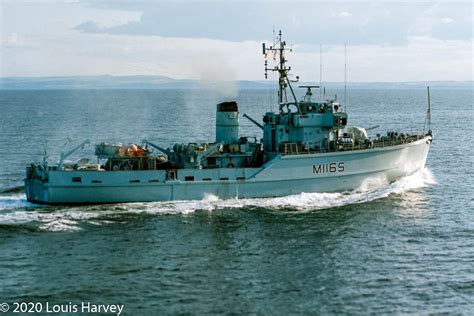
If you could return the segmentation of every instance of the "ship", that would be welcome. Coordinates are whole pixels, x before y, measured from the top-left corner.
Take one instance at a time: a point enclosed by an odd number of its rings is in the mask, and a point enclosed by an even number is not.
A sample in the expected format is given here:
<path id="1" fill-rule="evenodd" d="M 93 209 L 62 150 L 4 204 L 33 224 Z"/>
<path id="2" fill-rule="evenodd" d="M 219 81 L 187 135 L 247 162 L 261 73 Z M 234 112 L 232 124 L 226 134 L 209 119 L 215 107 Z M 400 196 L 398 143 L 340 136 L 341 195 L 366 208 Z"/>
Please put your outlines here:
<path id="1" fill-rule="evenodd" d="M 262 138 L 239 136 L 239 108 L 236 101 L 228 101 L 216 104 L 215 141 L 207 143 L 179 143 L 167 148 L 145 139 L 140 143 L 127 145 L 102 143 L 95 145 L 96 160 L 82 159 L 73 162 L 66 159 L 89 143 L 88 139 L 68 152 L 61 153 L 57 163 L 51 166 L 46 159 L 39 163 L 32 163 L 26 167 L 25 190 L 28 201 L 41 204 L 76 204 L 199 200 L 213 195 L 221 199 L 266 198 L 316 192 L 351 192 L 371 182 L 390 183 L 424 168 L 433 136 L 431 129 L 431 108 L 428 91 L 427 129 L 415 134 L 392 131 L 369 137 L 367 128 L 348 125 L 348 116 L 336 98 L 313 99 L 313 90 L 324 87 L 311 85 L 299 86 L 306 90 L 302 98 L 297 99 L 293 85 L 299 78 L 290 81 L 290 68 L 284 55 L 289 49 L 280 32 L 271 46 L 262 45 L 262 52 L 265 57 L 265 78 L 269 71 L 278 73 L 278 112 L 266 112 L 260 122 L 243 113 L 244 118 L 248 119 L 262 131 Z M 266 61 L 269 54 L 274 55 L 275 65 L 270 67 Z"/>

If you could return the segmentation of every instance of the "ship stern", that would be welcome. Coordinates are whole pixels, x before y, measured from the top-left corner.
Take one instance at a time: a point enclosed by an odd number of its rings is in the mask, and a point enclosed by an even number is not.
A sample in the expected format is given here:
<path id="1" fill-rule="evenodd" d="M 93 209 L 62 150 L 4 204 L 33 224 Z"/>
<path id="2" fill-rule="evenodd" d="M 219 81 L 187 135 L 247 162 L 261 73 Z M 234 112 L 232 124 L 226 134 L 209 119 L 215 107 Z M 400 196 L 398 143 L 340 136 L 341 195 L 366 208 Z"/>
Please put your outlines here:
<path id="1" fill-rule="evenodd" d="M 48 203 L 48 190 L 46 186 L 48 180 L 47 173 L 45 169 L 42 165 L 36 165 L 32 164 L 26 168 L 26 176 L 24 180 L 25 188 L 25 193 L 28 201 L 34 203 L 42 204 L 44 203 Z"/>

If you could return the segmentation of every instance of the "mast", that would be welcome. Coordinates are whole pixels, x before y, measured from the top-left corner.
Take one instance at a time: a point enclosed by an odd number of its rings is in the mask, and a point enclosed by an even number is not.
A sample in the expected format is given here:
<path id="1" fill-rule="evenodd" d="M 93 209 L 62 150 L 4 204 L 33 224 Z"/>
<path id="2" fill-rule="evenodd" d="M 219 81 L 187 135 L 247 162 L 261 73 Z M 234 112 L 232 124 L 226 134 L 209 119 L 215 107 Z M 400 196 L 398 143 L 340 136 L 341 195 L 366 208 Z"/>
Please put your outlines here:
<path id="1" fill-rule="evenodd" d="M 427 86 L 427 90 L 428 106 L 424 123 L 423 129 L 423 133 L 427 132 L 426 131 L 426 125 L 428 125 L 428 129 L 427 133 L 428 135 L 432 135 L 431 124 L 431 106 L 430 91 L 429 86 Z"/>
<path id="2" fill-rule="evenodd" d="M 430 94 L 430 90 L 428 85 L 427 89 L 428 103 L 427 117 L 428 125 L 428 133 L 430 134 L 432 133 L 431 128 L 431 107 Z"/>
<path id="3" fill-rule="evenodd" d="M 346 96 L 347 78 L 347 43 L 345 43 L 344 58 L 344 111 L 347 112 L 347 104 L 346 100 L 347 100 Z"/>
<path id="4" fill-rule="evenodd" d="M 279 103 L 282 104 L 283 102 L 283 94 L 285 94 L 285 100 L 286 98 L 286 74 L 287 70 L 285 66 L 284 49 L 285 43 L 281 40 L 282 34 L 280 29 L 279 34 L 279 42 L 280 46 L 278 50 L 279 50 L 279 66 L 278 70 L 279 74 Z"/>
<path id="5" fill-rule="evenodd" d="M 285 50 L 292 50 L 286 48 L 286 42 L 282 40 L 282 33 L 280 29 L 277 39 L 277 43 L 276 43 L 268 48 L 265 47 L 265 43 L 262 44 L 263 52 L 265 59 L 265 78 L 267 78 L 267 71 L 277 71 L 279 74 L 279 83 L 278 99 L 281 111 L 283 106 L 289 105 L 286 92 L 286 87 L 289 87 L 291 92 L 294 99 L 294 103 L 299 112 L 300 110 L 296 96 L 292 88 L 290 81 L 288 77 L 288 73 L 292 68 L 285 65 L 287 61 L 284 56 Z M 273 68 L 269 68 L 266 58 L 268 54 L 267 52 L 273 52 L 279 55 L 278 65 Z M 299 78 L 297 75 L 297 81 Z"/>
<path id="6" fill-rule="evenodd" d="M 322 89 L 323 91 L 322 78 L 322 44 L 320 44 L 320 88 L 321 86 L 320 91 L 320 101 L 323 102 Z"/>

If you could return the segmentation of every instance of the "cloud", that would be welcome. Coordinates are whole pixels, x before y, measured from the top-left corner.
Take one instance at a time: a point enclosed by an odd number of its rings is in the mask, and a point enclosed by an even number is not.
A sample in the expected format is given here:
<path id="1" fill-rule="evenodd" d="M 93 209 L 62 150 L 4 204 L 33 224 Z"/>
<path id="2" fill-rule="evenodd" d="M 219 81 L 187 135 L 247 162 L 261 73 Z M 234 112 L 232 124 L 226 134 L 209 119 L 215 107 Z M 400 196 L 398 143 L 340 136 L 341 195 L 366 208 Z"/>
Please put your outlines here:
<path id="1" fill-rule="evenodd" d="M 344 18 L 345 17 L 352 17 L 352 13 L 344 11 L 342 12 L 341 12 L 336 16 Z"/>
<path id="2" fill-rule="evenodd" d="M 5 41 L 5 44 L 8 46 L 13 46 L 17 44 L 18 42 L 18 37 L 17 33 L 12 33 L 8 35 Z"/>
<path id="3" fill-rule="evenodd" d="M 285 40 L 295 48 L 288 56 L 294 74 L 308 81 L 319 79 L 319 43 L 323 44 L 324 76 L 326 81 L 341 81 L 344 77 L 344 42 L 347 42 L 348 81 L 462 80 L 472 80 L 472 16 L 464 3 L 448 5 L 431 2 L 345 2 L 327 3 L 297 2 L 292 4 L 263 2 L 252 3 L 220 2 L 184 2 L 110 1 L 97 0 L 90 3 L 49 3 L 42 4 L 9 2 L 2 7 L 7 14 L 2 15 L 2 48 L 0 52 L 0 76 L 103 75 L 162 75 L 174 78 L 205 79 L 210 78 L 223 79 L 263 80 L 263 62 L 261 54 L 261 40 L 271 41 L 273 27 L 283 30 Z"/>
<path id="4" fill-rule="evenodd" d="M 216 82 L 230 80 L 263 80 L 263 61 L 260 42 L 253 41 L 237 42 L 205 39 L 167 38 L 155 36 L 117 35 L 97 33 L 92 34 L 76 32 L 74 36 L 66 35 L 33 49 L 21 47 L 14 47 L 3 52 L 1 76 L 14 76 L 109 75 L 161 75 L 174 78 L 202 80 L 207 86 L 215 86 Z M 356 45 L 347 47 L 347 81 L 412 81 L 435 80 L 472 80 L 472 53 L 471 42 L 457 40 L 449 41 L 434 39 L 427 37 L 409 37 L 407 45 Z M 295 46 L 293 51 L 287 55 L 293 75 L 299 75 L 303 81 L 319 81 L 319 46 L 308 49 Z M 344 45 L 324 45 L 323 49 L 324 81 L 344 81 Z M 228 91 L 229 95 L 235 92 L 233 86 L 221 87 L 217 90 Z"/>
<path id="5" fill-rule="evenodd" d="M 82 31 L 88 33 L 99 33 L 104 32 L 105 29 L 99 26 L 96 22 L 90 20 L 86 22 L 84 22 L 74 27 L 73 29 Z"/>
<path id="6" fill-rule="evenodd" d="M 472 40 L 473 36 L 472 29 L 473 25 L 472 8 L 472 4 L 469 2 L 459 2 L 455 1 L 451 3 L 439 2 L 432 5 L 420 12 L 409 31 L 409 36 L 428 36 L 436 39 L 447 40 Z"/>
<path id="7" fill-rule="evenodd" d="M 441 18 L 440 21 L 444 23 L 452 23 L 454 20 L 451 18 Z"/>
<path id="8" fill-rule="evenodd" d="M 171 37 L 204 38 L 238 41 L 269 39 L 272 28 L 281 29 L 296 43 L 321 43 L 333 44 L 347 42 L 353 44 L 382 44 L 398 45 L 407 42 L 407 35 L 410 28 L 421 12 L 430 8 L 430 3 L 424 2 L 407 3 L 402 5 L 390 2 L 381 3 L 372 1 L 344 2 L 339 1 L 334 4 L 327 2 L 219 2 L 212 1 L 172 2 L 134 2 L 129 6 L 124 2 L 101 1 L 88 3 L 109 9 L 138 11 L 142 13 L 139 20 L 100 29 L 93 27 L 89 24 L 78 25 L 76 29 L 93 33 L 98 32 L 121 35 L 138 35 Z"/>
<path id="9" fill-rule="evenodd" d="M 272 28 L 281 29 L 296 43 L 317 43 L 336 44 L 345 42 L 355 45 L 374 44 L 393 45 L 408 44 L 408 36 L 428 36 L 441 39 L 472 39 L 472 7 L 470 1 L 460 1 L 445 3 L 438 1 L 414 1 L 398 3 L 389 1 L 370 1 L 300 2 L 272 2 L 266 1 L 248 2 L 184 1 L 168 2 L 156 2 L 140 1 L 136 2 L 97 0 L 86 4 L 109 10 L 128 10 L 141 13 L 140 19 L 110 27 L 98 28 L 88 23 L 78 25 L 76 29 L 92 33 L 98 32 L 121 35 L 136 35 L 195 38 L 205 38 L 237 41 L 269 39 Z"/>
<path id="10" fill-rule="evenodd" d="M 5 36 L 4 37 L 1 43 L 1 47 L 6 48 L 25 47 L 31 47 L 31 45 L 27 45 L 27 44 L 24 37 L 20 36 L 19 34 L 15 32 L 11 32 Z"/>

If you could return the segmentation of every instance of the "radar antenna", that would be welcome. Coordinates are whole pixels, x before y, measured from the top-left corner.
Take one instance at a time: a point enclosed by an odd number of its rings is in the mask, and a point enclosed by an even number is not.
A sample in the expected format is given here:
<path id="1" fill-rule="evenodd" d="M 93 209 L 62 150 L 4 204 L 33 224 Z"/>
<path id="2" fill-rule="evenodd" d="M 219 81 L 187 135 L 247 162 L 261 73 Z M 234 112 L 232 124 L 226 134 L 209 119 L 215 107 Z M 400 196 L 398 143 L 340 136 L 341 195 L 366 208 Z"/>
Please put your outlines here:
<path id="1" fill-rule="evenodd" d="M 303 99 L 305 102 L 310 102 L 313 94 L 311 89 L 314 88 L 320 88 L 320 86 L 318 85 L 302 85 L 298 87 L 301 88 L 306 88 L 307 90 L 305 96 L 304 95 Z"/>

